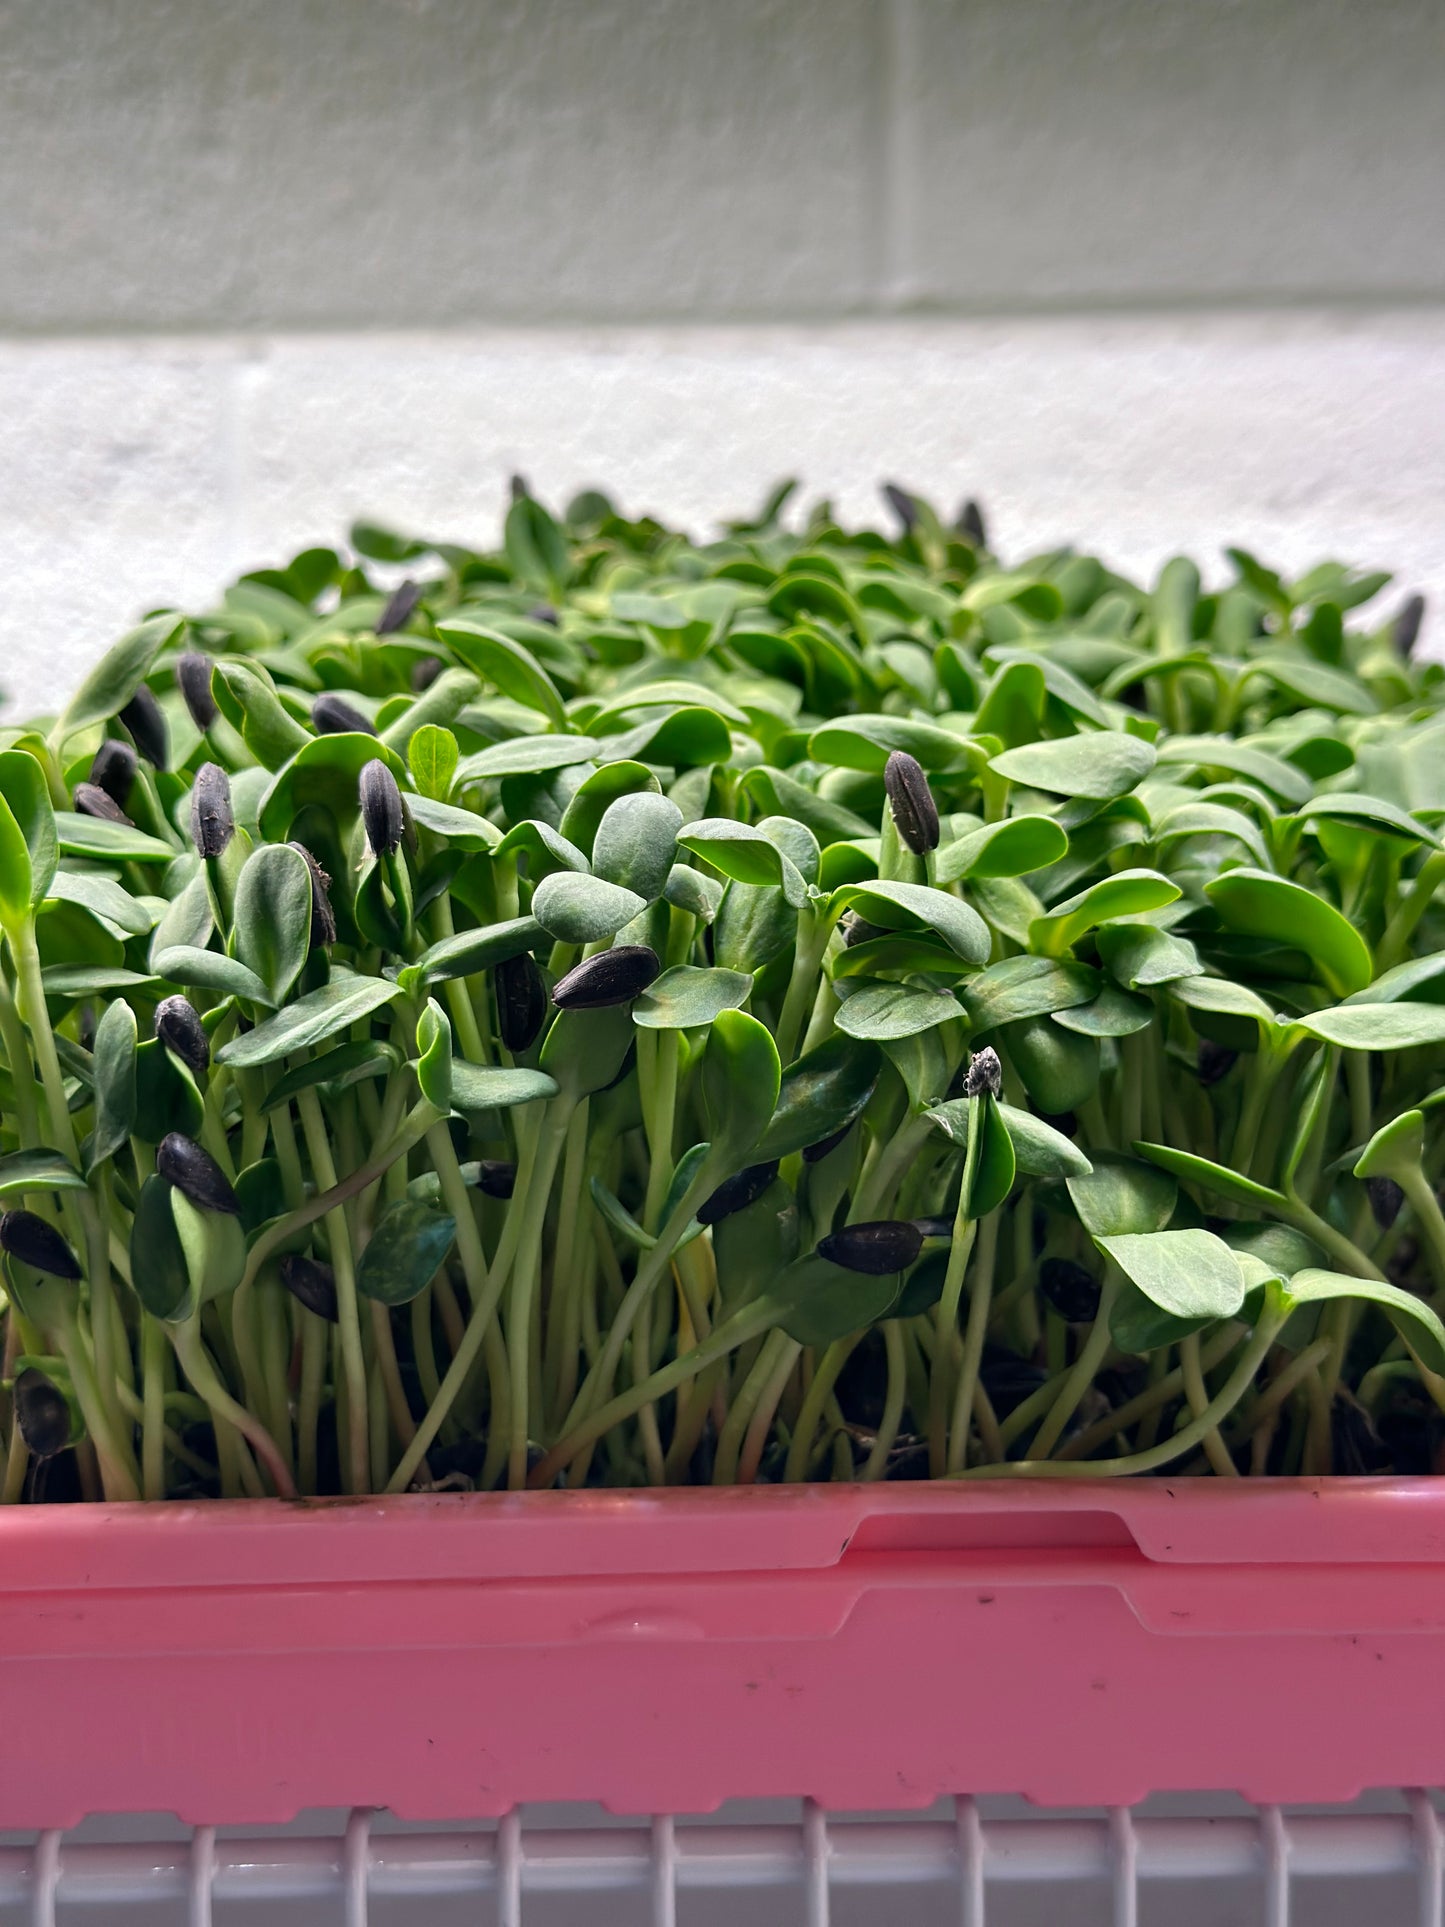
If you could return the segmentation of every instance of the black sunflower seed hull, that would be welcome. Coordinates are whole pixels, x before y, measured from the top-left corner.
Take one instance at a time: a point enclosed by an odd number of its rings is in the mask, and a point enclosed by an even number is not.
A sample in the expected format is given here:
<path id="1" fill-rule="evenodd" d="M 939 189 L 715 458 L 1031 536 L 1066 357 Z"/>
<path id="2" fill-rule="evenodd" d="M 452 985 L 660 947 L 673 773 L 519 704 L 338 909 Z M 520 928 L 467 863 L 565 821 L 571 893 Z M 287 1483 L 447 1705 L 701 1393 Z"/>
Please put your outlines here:
<path id="1" fill-rule="evenodd" d="M 1006 1417 L 1046 1382 L 1047 1374 L 1044 1368 L 1000 1347 L 990 1344 L 986 1346 L 980 1370 L 980 1379 L 998 1417 Z"/>
<path id="2" fill-rule="evenodd" d="M 817 1248 L 819 1255 L 842 1267 L 870 1275 L 885 1275 L 906 1269 L 916 1261 L 922 1249 L 923 1235 L 917 1225 L 909 1221 L 876 1221 L 846 1226 L 819 1241 Z"/>
<path id="3" fill-rule="evenodd" d="M 331 1267 L 307 1255 L 289 1253 L 278 1261 L 278 1272 L 283 1286 L 305 1309 L 333 1325 L 339 1322 L 338 1300 L 334 1277 Z"/>
<path id="4" fill-rule="evenodd" d="M 961 506 L 954 529 L 977 549 L 987 548 L 987 537 L 985 520 L 980 506 L 976 500 L 970 498 Z"/>
<path id="5" fill-rule="evenodd" d="M 167 725 L 157 699 L 147 685 L 141 684 L 131 699 L 119 713 L 119 720 L 131 736 L 137 750 L 157 771 L 167 768 L 169 746 Z"/>
<path id="6" fill-rule="evenodd" d="M 546 987 L 537 963 L 531 954 L 525 952 L 501 962 L 494 967 L 493 976 L 498 1015 L 498 1029 L 501 1042 L 513 1054 L 525 1051 L 535 1040 L 545 1021 L 547 1009 Z"/>
<path id="7" fill-rule="evenodd" d="M 944 1215 L 917 1218 L 914 1222 L 924 1239 L 952 1239 L 955 1221 L 953 1217 Z"/>
<path id="8" fill-rule="evenodd" d="M 802 1153 L 805 1164 L 813 1164 L 821 1161 L 842 1143 L 854 1126 L 852 1120 L 835 1132 L 805 1148 Z"/>
<path id="9" fill-rule="evenodd" d="M 1405 1201 L 1405 1195 L 1400 1185 L 1393 1179 L 1387 1176 L 1376 1176 L 1366 1179 L 1366 1189 L 1372 1213 L 1378 1226 L 1383 1229 L 1389 1229 L 1394 1223 Z"/>
<path id="10" fill-rule="evenodd" d="M 389 768 L 379 758 L 366 763 L 359 780 L 359 793 L 362 817 L 368 844 L 377 857 L 393 854 L 400 846 L 404 829 L 403 807 L 399 788 Z"/>
<path id="11" fill-rule="evenodd" d="M 422 588 L 415 582 L 407 578 L 392 592 L 377 621 L 376 635 L 390 634 L 402 629 L 415 611 L 422 597 Z"/>
<path id="12" fill-rule="evenodd" d="M 1238 1057 L 1238 1052 L 1207 1039 L 1200 1042 L 1197 1055 L 1198 1074 L 1201 1085 L 1208 1088 L 1222 1081 L 1233 1067 Z"/>
<path id="13" fill-rule="evenodd" d="M 881 494 L 898 518 L 904 532 L 908 533 L 917 525 L 918 511 L 916 501 L 910 493 L 895 483 L 888 482 L 881 485 Z"/>
<path id="14" fill-rule="evenodd" d="M 172 1132 L 162 1139 L 156 1153 L 156 1170 L 200 1210 L 239 1215 L 239 1205 L 232 1187 L 217 1163 L 201 1145 L 180 1132 Z"/>
<path id="15" fill-rule="evenodd" d="M 851 948 L 858 944 L 886 934 L 882 927 L 871 923 L 857 913 L 851 910 L 845 911 L 840 921 L 845 948 Z"/>
<path id="16" fill-rule="evenodd" d="M 1052 1256 L 1041 1263 L 1039 1278 L 1040 1290 L 1046 1301 L 1059 1316 L 1069 1323 L 1091 1323 L 1097 1314 L 1102 1284 L 1086 1268 L 1072 1260 Z"/>
<path id="17" fill-rule="evenodd" d="M 33 1457 L 40 1460 L 48 1459 L 67 1449 L 71 1442 L 71 1412 L 65 1396 L 40 1370 L 32 1367 L 25 1370 L 15 1380 L 13 1398 L 15 1417 L 24 1443 Z"/>
<path id="18" fill-rule="evenodd" d="M 985 1092 L 997 1099 L 1002 1093 L 1002 1069 L 1000 1060 L 994 1048 L 987 1046 L 972 1055 L 965 1080 L 964 1089 L 966 1097 L 977 1097 Z"/>
<path id="19" fill-rule="evenodd" d="M 642 993 L 660 973 L 661 965 L 656 953 L 646 945 L 623 945 L 585 960 L 560 980 L 553 990 L 552 1001 L 560 1009 L 600 1008 L 630 1002 Z"/>
<path id="20" fill-rule="evenodd" d="M 209 1041 L 199 1016 L 187 998 L 178 994 L 164 999 L 157 1007 L 155 1017 L 155 1036 L 194 1073 L 199 1074 L 206 1070 L 210 1061 Z"/>
<path id="21" fill-rule="evenodd" d="M 312 891 L 311 947 L 325 946 L 337 941 L 337 927 L 329 893 L 330 877 L 307 846 L 294 840 L 290 846 L 300 854 L 307 864 Z"/>
<path id="22" fill-rule="evenodd" d="M 884 773 L 884 784 L 895 826 L 900 839 L 913 854 L 921 856 L 937 848 L 940 838 L 940 817 L 924 772 L 917 760 L 905 752 L 895 750 L 889 754 Z"/>
<path id="23" fill-rule="evenodd" d="M 187 651 L 178 658 L 175 668 L 176 682 L 195 726 L 204 734 L 215 722 L 218 712 L 212 692 L 213 659 L 197 651 Z"/>
<path id="24" fill-rule="evenodd" d="M 108 739 L 102 743 L 93 760 L 88 781 L 108 794 L 122 811 L 126 808 L 135 778 L 137 766 L 136 752 L 128 745 L 116 739 Z"/>
<path id="25" fill-rule="evenodd" d="M 224 772 L 215 763 L 207 762 L 198 771 L 192 788 L 190 820 L 192 837 L 197 850 L 203 859 L 212 860 L 221 857 L 234 835 L 235 825 L 228 780 Z"/>
<path id="26" fill-rule="evenodd" d="M 724 1182 L 699 1207 L 696 1214 L 700 1223 L 710 1225 L 747 1208 L 763 1196 L 778 1174 L 779 1163 L 775 1160 L 746 1168 Z"/>
<path id="27" fill-rule="evenodd" d="M 82 1274 L 77 1258 L 60 1232 L 46 1220 L 26 1209 L 19 1208 L 0 1213 L 0 1248 L 21 1262 L 50 1276 L 66 1280 L 79 1280 Z"/>
<path id="28" fill-rule="evenodd" d="M 1408 658 L 1412 655 L 1421 629 L 1425 607 L 1425 598 L 1419 594 L 1413 594 L 1404 603 L 1395 618 L 1394 627 L 1394 640 L 1401 654 Z"/>
<path id="29" fill-rule="evenodd" d="M 323 693 L 312 702 L 310 713 L 312 724 L 319 734 L 361 733 L 373 735 L 377 733 L 372 723 L 356 709 L 341 698 L 329 693 Z"/>
<path id="30" fill-rule="evenodd" d="M 444 665 L 440 658 L 434 656 L 420 658 L 412 668 L 410 679 L 411 687 L 414 693 L 420 694 L 430 687 L 441 673 Z"/>
<path id="31" fill-rule="evenodd" d="M 499 1160 L 481 1160 L 478 1167 L 477 1187 L 484 1195 L 498 1199 L 509 1199 L 514 1194 L 517 1168 L 515 1164 Z"/>
<path id="32" fill-rule="evenodd" d="M 130 826 L 132 820 L 108 792 L 95 783 L 86 781 L 75 785 L 73 796 L 74 807 L 77 813 L 123 825 Z"/>

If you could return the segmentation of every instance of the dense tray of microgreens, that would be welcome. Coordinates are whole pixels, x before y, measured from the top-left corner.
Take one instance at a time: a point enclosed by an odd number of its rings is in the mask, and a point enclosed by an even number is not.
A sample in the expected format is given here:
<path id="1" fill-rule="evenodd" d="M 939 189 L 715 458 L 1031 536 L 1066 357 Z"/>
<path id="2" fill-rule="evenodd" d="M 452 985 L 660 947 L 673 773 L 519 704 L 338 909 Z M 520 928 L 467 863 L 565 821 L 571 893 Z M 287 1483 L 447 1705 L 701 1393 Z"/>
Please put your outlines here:
<path id="1" fill-rule="evenodd" d="M 1411 659 L 1422 605 L 1365 615 L 1388 579 L 1325 563 L 1291 584 L 1242 551 L 1218 594 L 1179 558 L 1147 589 L 1068 549 L 1003 566 L 972 503 L 952 527 L 904 490 L 886 489 L 893 534 L 839 528 L 826 504 L 784 526 L 786 495 L 704 545 L 584 495 L 558 521 L 518 484 L 498 553 L 353 529 L 354 562 L 323 548 L 242 580 L 204 614 L 154 613 L 101 660 L 62 716 L 0 733 L 0 1205 L 5 1287 L 5 1500 L 803 1479 L 1431 1470 L 1445 1426 L 1445 1223 L 1434 1191 L 1444 1166 L 1445 672 Z"/>

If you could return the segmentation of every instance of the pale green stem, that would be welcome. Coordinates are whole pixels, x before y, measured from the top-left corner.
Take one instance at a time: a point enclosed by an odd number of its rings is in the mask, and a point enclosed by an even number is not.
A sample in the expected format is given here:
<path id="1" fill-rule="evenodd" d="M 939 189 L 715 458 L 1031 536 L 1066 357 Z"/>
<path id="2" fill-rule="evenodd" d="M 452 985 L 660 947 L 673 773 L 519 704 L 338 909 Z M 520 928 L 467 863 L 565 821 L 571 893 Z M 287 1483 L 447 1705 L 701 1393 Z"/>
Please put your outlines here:
<path id="1" fill-rule="evenodd" d="M 1062 1389 L 1043 1420 L 1031 1448 L 1036 1460 L 1047 1459 L 1092 1381 L 1110 1348 L 1109 1315 L 1119 1287 L 1120 1273 L 1111 1263 L 1106 1270 L 1095 1320 L 1073 1366 L 1065 1377 Z"/>
<path id="2" fill-rule="evenodd" d="M 301 1348 L 301 1369 L 296 1418 L 298 1477 L 301 1491 L 313 1496 L 317 1489 L 319 1416 L 329 1350 L 329 1325 L 321 1317 L 302 1307 L 300 1314 Z"/>
<path id="3" fill-rule="evenodd" d="M 391 1425 L 403 1447 L 409 1444 L 415 1432 L 415 1423 L 408 1405 L 394 1343 L 388 1306 L 373 1301 L 370 1308 L 373 1338 L 378 1370 Z"/>
<path id="4" fill-rule="evenodd" d="M 795 1342 L 775 1328 L 768 1335 L 729 1408 L 727 1419 L 718 1438 L 714 1461 L 713 1484 L 720 1486 L 737 1483 L 740 1452 L 749 1424 L 782 1358 L 787 1355 L 790 1369 L 797 1352 L 789 1349 Z"/>
<path id="5" fill-rule="evenodd" d="M 264 1369 L 256 1333 L 256 1281 L 246 1280 L 231 1294 L 228 1305 L 231 1340 L 241 1370 L 241 1386 L 246 1404 L 257 1413 L 265 1412 L 267 1404 Z"/>
<path id="6" fill-rule="evenodd" d="M 793 1340 L 787 1339 L 776 1355 L 773 1371 L 763 1388 L 747 1428 L 734 1483 L 755 1484 L 761 1460 L 776 1416 L 778 1406 L 793 1375 L 802 1346 Z"/>
<path id="7" fill-rule="evenodd" d="M 14 1086 L 19 1141 L 23 1148 L 32 1148 L 40 1143 L 38 1116 L 35 1100 L 35 1076 L 28 1042 L 8 984 L 0 970 L 0 1038 Z"/>
<path id="8" fill-rule="evenodd" d="M 785 1482 L 800 1482 L 806 1478 L 816 1431 L 836 1382 L 853 1351 L 861 1340 L 861 1333 L 854 1333 L 829 1344 L 815 1366 L 813 1378 L 805 1395 L 788 1453 L 784 1474 Z"/>
<path id="9" fill-rule="evenodd" d="M 1406 1167 L 1395 1174 L 1414 1214 L 1428 1251 L 1438 1294 L 1445 1294 L 1445 1216 L 1427 1178 L 1417 1164 Z"/>
<path id="10" fill-rule="evenodd" d="M 868 1222 L 889 1208 L 896 1185 L 917 1159 L 934 1134 L 935 1126 L 926 1116 L 910 1116 L 878 1156 L 859 1188 L 848 1214 L 848 1223 Z"/>
<path id="11" fill-rule="evenodd" d="M 1409 888 L 1402 896 L 1376 949 L 1375 959 L 1376 975 L 1381 974 L 1402 960 L 1416 927 L 1428 908 L 1438 887 L 1445 882 L 1445 852 L 1437 852 L 1426 859 Z"/>
<path id="12" fill-rule="evenodd" d="M 1266 1471 L 1270 1443 L 1274 1434 L 1276 1417 L 1281 1407 L 1302 1381 L 1313 1374 L 1317 1377 L 1319 1366 L 1330 1356 L 1331 1342 L 1327 1339 L 1318 1339 L 1281 1369 L 1256 1401 L 1247 1421 L 1251 1435 L 1251 1473 L 1258 1476 Z"/>
<path id="13" fill-rule="evenodd" d="M 1180 1342 L 1180 1356 L 1182 1379 L 1186 1399 L 1195 1420 L 1207 1410 L 1209 1401 L 1200 1357 L 1200 1338 L 1197 1332 L 1189 1335 Z M 1213 1470 L 1220 1476 L 1236 1478 L 1240 1475 L 1221 1437 L 1217 1426 L 1211 1426 L 1203 1435 L 1203 1448 Z"/>
<path id="14" fill-rule="evenodd" d="M 1158 1411 L 1183 1392 L 1183 1373 L 1178 1366 L 1156 1378 L 1145 1390 L 1105 1415 L 1067 1441 L 1054 1456 L 1059 1459 L 1082 1458 L 1120 1432 L 1125 1431 Z M 1203 1371 L 1212 1370 L 1238 1343 L 1243 1328 L 1230 1321 L 1203 1349 L 1201 1363 Z"/>
<path id="15" fill-rule="evenodd" d="M 1288 1315 L 1278 1308 L 1266 1316 L 1247 1345 L 1229 1379 L 1201 1413 L 1173 1435 L 1148 1451 L 1111 1459 L 1086 1461 L 1057 1459 L 1015 1461 L 973 1468 L 955 1476 L 965 1480 L 985 1478 L 1078 1478 L 1119 1477 L 1153 1471 L 1198 1446 L 1210 1429 L 1218 1426 L 1244 1394 Z"/>
<path id="16" fill-rule="evenodd" d="M 370 1488 L 370 1435 L 367 1376 L 361 1333 L 354 1255 L 344 1203 L 336 1203 L 325 1214 L 332 1268 L 336 1286 L 340 1348 L 347 1395 L 346 1436 L 341 1458 L 344 1490 L 352 1494 L 362 1494 Z M 316 1089 L 310 1087 L 297 1094 L 297 1107 L 315 1180 L 322 1192 L 329 1194 L 340 1188 Z"/>
<path id="17" fill-rule="evenodd" d="M 500 1244 L 481 1290 L 473 1302 L 465 1330 L 441 1384 L 439 1395 L 432 1403 L 387 1484 L 388 1492 L 405 1491 L 411 1484 L 422 1461 L 465 1384 L 493 1321 L 516 1256 L 525 1210 L 509 1210 Z M 534 1166 L 534 1147 L 529 1140 L 520 1161 L 515 1196 L 521 1201 L 531 1196 Z M 488 1459 L 492 1456 L 498 1417 L 495 1406 L 491 1415 Z M 452 1152 L 448 1136 L 446 1151 Z M 443 1179 L 444 1196 L 447 1179 Z"/>
<path id="18" fill-rule="evenodd" d="M 930 1469 L 934 1477 L 945 1471 L 947 1459 L 949 1398 L 960 1303 L 965 1273 L 976 1235 L 976 1223 L 969 1217 L 982 1140 L 980 1108 L 988 1099 L 978 1096 L 970 1101 L 964 1164 L 945 1279 L 935 1315 L 936 1346 L 931 1378 L 928 1423 Z"/>
<path id="19" fill-rule="evenodd" d="M 641 1256 L 634 1278 L 612 1320 L 602 1353 L 586 1380 L 565 1421 L 569 1430 L 577 1425 L 598 1399 L 605 1398 L 614 1380 L 623 1350 L 639 1310 L 668 1269 L 674 1247 L 689 1223 L 699 1202 L 717 1186 L 705 1162 L 660 1232 L 657 1243 Z"/>
<path id="20" fill-rule="evenodd" d="M 164 1373 L 166 1353 L 166 1334 L 161 1322 L 147 1312 L 141 1311 L 143 1402 L 142 1437 L 142 1464 L 144 1497 L 152 1502 L 165 1497 Z"/>
<path id="21" fill-rule="evenodd" d="M 680 1035 L 676 1030 L 657 1031 L 643 1028 L 637 1029 L 638 1075 L 649 1158 L 648 1178 L 641 1224 L 650 1233 L 655 1233 L 672 1175 Z"/>
<path id="22" fill-rule="evenodd" d="M 708 1340 L 654 1372 L 647 1380 L 618 1395 L 582 1419 L 534 1468 L 527 1483 L 531 1489 L 546 1489 L 579 1456 L 613 1428 L 631 1418 L 647 1404 L 654 1403 L 751 1338 L 760 1336 L 775 1324 L 780 1310 L 769 1301 L 759 1299 L 714 1329 Z"/>
<path id="23" fill-rule="evenodd" d="M 192 1385 L 211 1410 L 216 1420 L 228 1422 L 255 1451 L 269 1473 L 277 1495 L 288 1499 L 297 1497 L 295 1484 L 274 1440 L 261 1422 L 230 1396 L 206 1354 L 197 1321 L 188 1320 L 166 1328 L 182 1368 Z"/>
<path id="24" fill-rule="evenodd" d="M 55 1339 L 71 1379 L 90 1439 L 95 1447 L 107 1501 L 138 1500 L 141 1495 L 132 1451 L 115 1433 L 109 1410 L 101 1395 L 77 1321 L 73 1315 L 56 1322 Z"/>
<path id="25" fill-rule="evenodd" d="M 255 1278 L 267 1260 L 283 1247 L 298 1230 L 321 1219 L 381 1177 L 396 1159 L 407 1154 L 423 1137 L 437 1115 L 436 1108 L 424 1102 L 416 1105 L 397 1134 L 388 1139 L 368 1163 L 291 1211 L 261 1234 L 249 1251 L 244 1277 Z"/>
<path id="26" fill-rule="evenodd" d="M 998 1214 L 996 1210 L 979 1222 L 962 1361 L 955 1393 L 947 1446 L 947 1471 L 960 1471 L 967 1463 L 970 1421 L 989 1319 L 998 1235 Z"/>
<path id="27" fill-rule="evenodd" d="M 510 1445 L 507 1477 L 512 1490 L 522 1489 L 526 1484 L 531 1405 L 530 1362 L 535 1349 L 531 1341 L 534 1303 L 539 1290 L 546 1208 L 556 1170 L 565 1147 L 574 1103 L 565 1096 L 554 1100 L 543 1128 L 530 1189 L 520 1208 L 527 1221 L 511 1282 L 507 1336 L 510 1368 Z"/>
<path id="28" fill-rule="evenodd" d="M 295 1464 L 289 1391 L 290 1339 L 288 1296 L 278 1281 L 268 1281 L 257 1295 L 256 1313 L 261 1335 L 262 1379 L 266 1403 L 261 1409 L 266 1412 L 271 1433 L 290 1472 L 294 1475 Z"/>
<path id="29" fill-rule="evenodd" d="M 17 1423 L 12 1423 L 4 1470 L 3 1484 L 0 1488 L 0 1505 L 19 1503 L 23 1495 L 25 1478 L 29 1462 L 29 1454 Z"/>
<path id="30" fill-rule="evenodd" d="M 887 1362 L 887 1384 L 883 1414 L 873 1446 L 860 1476 L 865 1483 L 877 1480 L 884 1475 L 900 1429 L 907 1388 L 905 1348 L 901 1321 L 889 1318 L 882 1326 Z"/>
<path id="31" fill-rule="evenodd" d="M 793 1061 L 804 1022 L 810 1014 L 816 992 L 818 975 L 831 930 L 827 923 L 806 903 L 800 907 L 793 967 L 779 1020 L 776 1040 L 780 1060 L 785 1067 Z"/>

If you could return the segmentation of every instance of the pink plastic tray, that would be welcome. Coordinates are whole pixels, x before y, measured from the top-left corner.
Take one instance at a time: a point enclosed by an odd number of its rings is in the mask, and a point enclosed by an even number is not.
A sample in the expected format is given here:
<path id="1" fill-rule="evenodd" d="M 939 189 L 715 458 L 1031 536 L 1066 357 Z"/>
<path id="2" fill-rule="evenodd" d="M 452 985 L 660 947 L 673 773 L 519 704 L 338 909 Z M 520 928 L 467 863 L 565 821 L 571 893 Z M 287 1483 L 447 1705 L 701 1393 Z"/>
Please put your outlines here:
<path id="1" fill-rule="evenodd" d="M 921 1807 L 943 1793 L 1011 1791 L 1048 1803 L 1125 1803 L 1167 1787 L 1234 1787 L 1255 1800 L 1342 1800 L 1367 1785 L 1445 1782 L 1445 1480 L 853 1488 L 411 1497 L 304 1506 L 263 1503 L 17 1509 L 0 1518 L 0 1826 L 69 1826 L 90 1810 L 172 1810 L 191 1823 L 280 1821 L 309 1806 L 376 1805 L 431 1819 L 498 1813 L 517 1801 L 600 1800 L 617 1812 L 704 1811 L 733 1796 L 806 1795 L 841 1808 Z"/>

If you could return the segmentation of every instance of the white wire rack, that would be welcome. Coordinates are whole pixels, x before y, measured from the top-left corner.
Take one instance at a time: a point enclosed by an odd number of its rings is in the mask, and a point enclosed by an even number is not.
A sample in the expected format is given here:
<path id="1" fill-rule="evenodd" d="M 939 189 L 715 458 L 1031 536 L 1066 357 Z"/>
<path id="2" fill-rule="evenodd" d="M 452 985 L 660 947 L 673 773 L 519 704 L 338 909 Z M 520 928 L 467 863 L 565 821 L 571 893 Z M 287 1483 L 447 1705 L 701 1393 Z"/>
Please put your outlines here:
<path id="1" fill-rule="evenodd" d="M 925 1816 L 835 1817 L 806 1802 L 752 1806 L 743 1818 L 617 1822 L 590 1811 L 571 1821 L 563 1810 L 445 1829 L 406 1826 L 361 1808 L 311 1831 L 171 1830 L 110 1822 L 96 1838 L 94 1822 L 70 1836 L 51 1831 L 0 1846 L 0 1922 L 56 1927 L 78 1918 L 203 1926 L 262 1917 L 268 1925 L 477 1922 L 480 1927 L 532 1927 L 532 1921 L 662 1927 L 748 1922 L 748 1927 L 832 1927 L 885 1920 L 892 1927 L 994 1927 L 995 1922 L 1100 1922 L 1136 1927 L 1143 1921 L 1309 1927 L 1369 1921 L 1372 1927 L 1442 1927 L 1442 1828 L 1445 1818 L 1432 1795 L 1416 1789 L 1331 1810 L 1287 1811 L 1176 1796 L 1172 1811 L 1115 1809 L 1093 1815 L 1054 1814 L 1011 1803 L 961 1799 Z"/>

